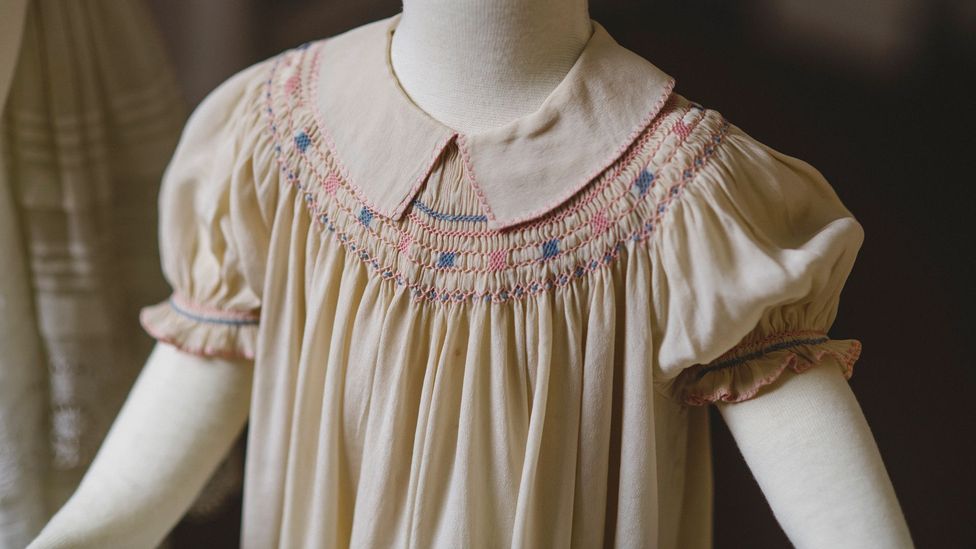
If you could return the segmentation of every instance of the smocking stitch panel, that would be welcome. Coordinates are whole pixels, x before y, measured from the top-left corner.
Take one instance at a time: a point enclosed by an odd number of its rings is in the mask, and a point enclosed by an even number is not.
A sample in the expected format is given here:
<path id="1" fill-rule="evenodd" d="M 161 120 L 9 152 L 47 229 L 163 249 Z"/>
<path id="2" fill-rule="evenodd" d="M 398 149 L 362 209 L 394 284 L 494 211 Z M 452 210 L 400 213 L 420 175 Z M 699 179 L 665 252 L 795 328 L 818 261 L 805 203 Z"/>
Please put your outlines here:
<path id="1" fill-rule="evenodd" d="M 327 121 L 318 120 L 310 106 L 316 85 L 307 78 L 318 59 L 307 46 L 284 52 L 273 60 L 265 87 L 267 125 L 282 176 L 291 184 L 322 231 L 354 254 L 377 275 L 408 288 L 417 300 L 444 302 L 503 302 L 565 286 L 613 263 L 627 242 L 647 239 L 683 187 L 710 158 L 730 126 L 720 115 L 674 93 L 660 112 L 617 161 L 575 195 L 539 219 L 498 231 L 485 229 L 485 218 L 470 187 L 457 187 L 458 194 L 448 199 L 441 185 L 423 185 L 404 217 L 396 221 L 379 214 L 342 175 L 328 138 Z M 462 164 L 448 160 L 432 172 L 454 185 L 465 182 Z"/>

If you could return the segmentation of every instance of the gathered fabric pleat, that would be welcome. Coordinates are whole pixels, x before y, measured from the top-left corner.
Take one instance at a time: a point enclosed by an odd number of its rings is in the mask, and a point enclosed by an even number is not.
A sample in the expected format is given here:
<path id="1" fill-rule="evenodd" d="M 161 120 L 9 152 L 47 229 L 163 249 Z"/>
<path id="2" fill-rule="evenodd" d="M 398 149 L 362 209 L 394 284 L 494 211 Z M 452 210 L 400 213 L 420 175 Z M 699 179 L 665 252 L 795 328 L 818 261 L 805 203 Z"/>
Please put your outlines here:
<path id="1" fill-rule="evenodd" d="M 243 538 L 247 545 L 366 547 L 534 547 L 653 546 L 666 537 L 678 540 L 682 500 L 694 511 L 695 498 L 684 498 L 685 476 L 678 472 L 688 453 L 685 410 L 654 389 L 653 370 L 646 366 L 653 342 L 646 332 L 648 287 L 640 282 L 650 276 L 650 257 L 634 247 L 621 252 L 620 268 L 601 271 L 581 285 L 515 302 L 509 307 L 459 303 L 419 308 L 410 293 L 371 275 L 355 254 L 324 240 L 297 216 L 277 235 L 291 258 L 281 280 L 269 279 L 268 285 L 284 287 L 285 298 L 274 314 L 273 326 L 262 332 L 257 346 L 276 357 L 257 373 L 246 490 L 249 501 Z M 288 219 L 301 197 L 295 194 L 282 196 L 281 219 Z M 655 504 L 660 492 L 679 507 Z M 666 414 L 671 427 L 659 428 L 657 414 Z M 664 467 L 665 487 L 658 485 L 658 467 Z M 302 303 L 315 303 L 317 311 L 306 310 Z"/>

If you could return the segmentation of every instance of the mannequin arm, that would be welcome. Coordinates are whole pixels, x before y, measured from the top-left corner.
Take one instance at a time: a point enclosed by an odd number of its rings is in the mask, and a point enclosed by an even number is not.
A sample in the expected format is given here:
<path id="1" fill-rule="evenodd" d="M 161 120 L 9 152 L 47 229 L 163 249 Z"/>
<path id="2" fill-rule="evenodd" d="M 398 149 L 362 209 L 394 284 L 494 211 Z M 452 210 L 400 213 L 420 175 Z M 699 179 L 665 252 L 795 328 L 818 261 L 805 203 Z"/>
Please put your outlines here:
<path id="1" fill-rule="evenodd" d="M 716 404 L 782 528 L 795 546 L 801 548 L 857 548 L 880 547 L 896 549 L 913 547 L 909 531 L 875 441 L 857 400 L 839 368 L 826 363 L 800 374 L 788 371 L 761 396 L 741 402 Z"/>
<path id="2" fill-rule="evenodd" d="M 253 363 L 242 360 L 207 359 L 187 354 L 161 342 L 154 349 L 93 462 L 73 495 L 50 521 L 28 549 L 63 547 L 79 548 L 114 547 L 148 548 L 157 546 L 190 506 L 242 430 L 248 415 Z"/>

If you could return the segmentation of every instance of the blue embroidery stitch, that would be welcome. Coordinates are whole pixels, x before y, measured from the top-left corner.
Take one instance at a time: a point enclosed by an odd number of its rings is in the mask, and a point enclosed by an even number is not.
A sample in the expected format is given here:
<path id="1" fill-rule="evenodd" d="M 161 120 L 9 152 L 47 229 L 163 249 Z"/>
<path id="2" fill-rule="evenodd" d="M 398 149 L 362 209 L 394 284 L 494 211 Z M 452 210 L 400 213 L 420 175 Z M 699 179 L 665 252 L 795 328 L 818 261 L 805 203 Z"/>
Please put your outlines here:
<path id="1" fill-rule="evenodd" d="M 645 168 L 640 173 L 634 181 L 634 189 L 636 189 L 638 197 L 642 197 L 652 185 L 655 177 L 653 173 L 652 173 Z"/>
<path id="2" fill-rule="evenodd" d="M 444 221 L 453 222 L 487 222 L 487 215 L 460 214 L 450 214 L 439 212 L 431 208 L 419 200 L 419 198 L 415 198 L 412 202 L 421 212 L 433 218 Z"/>
<path id="3" fill-rule="evenodd" d="M 543 260 L 548 259 L 553 257 L 557 255 L 559 251 L 558 245 L 559 241 L 558 239 L 552 239 L 547 241 L 542 244 L 542 248 Z"/>
<path id="4" fill-rule="evenodd" d="M 372 211 L 367 207 L 363 206 L 360 212 L 358 217 L 359 221 L 363 223 L 364 225 L 368 227 L 373 217 Z"/>
<path id="5" fill-rule="evenodd" d="M 456 254 L 453 252 L 442 252 L 438 258 L 437 265 L 438 268 L 449 268 L 454 266 L 454 263 Z"/>
<path id="6" fill-rule="evenodd" d="M 295 143 L 300 152 L 304 153 L 311 143 L 311 139 L 310 138 L 305 131 L 299 131 L 295 136 Z"/>

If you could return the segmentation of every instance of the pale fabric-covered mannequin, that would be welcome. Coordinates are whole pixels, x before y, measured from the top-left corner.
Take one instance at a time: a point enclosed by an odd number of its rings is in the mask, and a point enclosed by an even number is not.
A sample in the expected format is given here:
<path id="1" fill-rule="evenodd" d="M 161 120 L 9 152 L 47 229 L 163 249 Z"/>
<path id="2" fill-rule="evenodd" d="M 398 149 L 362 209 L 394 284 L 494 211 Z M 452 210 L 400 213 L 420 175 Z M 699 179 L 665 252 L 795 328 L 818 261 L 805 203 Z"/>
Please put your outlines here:
<path id="1" fill-rule="evenodd" d="M 854 394 L 838 368 L 816 367 L 799 374 L 788 371 L 757 398 L 735 403 L 719 403 L 718 407 L 781 526 L 793 544 L 800 548 L 906 548 L 914 545 L 872 434 Z"/>
<path id="2" fill-rule="evenodd" d="M 196 358 L 159 343 L 82 486 L 30 547 L 153 546 L 177 522 L 246 421 L 251 368 L 248 363 Z M 798 547 L 912 547 L 909 533 L 871 432 L 839 368 L 815 368 L 801 375 L 788 373 L 754 400 L 718 406 L 790 540 Z M 491 4 L 475 0 L 407 0 L 391 51 L 395 71 L 405 90 L 424 111 L 463 133 L 477 132 L 534 111 L 569 70 L 588 36 L 588 10 L 584 0 L 494 0 Z"/>

